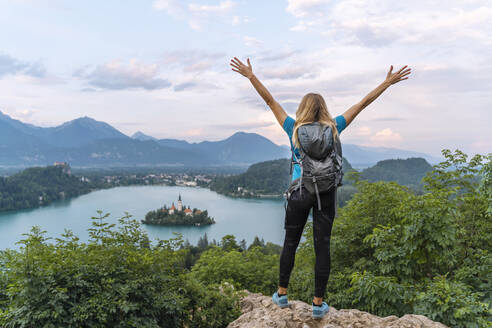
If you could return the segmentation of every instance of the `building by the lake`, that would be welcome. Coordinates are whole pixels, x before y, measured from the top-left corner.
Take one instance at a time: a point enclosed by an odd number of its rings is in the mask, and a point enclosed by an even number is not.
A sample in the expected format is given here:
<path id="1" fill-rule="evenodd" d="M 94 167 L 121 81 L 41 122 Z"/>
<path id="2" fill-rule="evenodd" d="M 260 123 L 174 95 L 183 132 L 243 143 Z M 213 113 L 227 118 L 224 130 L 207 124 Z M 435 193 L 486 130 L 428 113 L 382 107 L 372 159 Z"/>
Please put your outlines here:
<path id="1" fill-rule="evenodd" d="M 180 193 L 178 199 L 177 208 L 174 203 L 173 201 L 172 204 L 170 208 L 163 207 L 162 211 L 168 211 L 168 214 L 173 214 L 177 212 L 181 212 L 185 213 L 185 215 L 191 216 L 193 215 L 193 211 L 191 209 L 189 205 L 188 205 L 187 209 L 186 206 L 183 207 L 182 199 Z M 196 210 L 195 213 L 196 214 L 200 214 L 201 212 L 200 210 Z"/>
<path id="2" fill-rule="evenodd" d="M 70 166 L 68 162 L 60 162 L 56 161 L 58 162 L 54 162 L 53 166 L 57 167 L 61 167 L 63 172 L 64 173 L 70 175 L 71 175 L 71 170 Z"/>

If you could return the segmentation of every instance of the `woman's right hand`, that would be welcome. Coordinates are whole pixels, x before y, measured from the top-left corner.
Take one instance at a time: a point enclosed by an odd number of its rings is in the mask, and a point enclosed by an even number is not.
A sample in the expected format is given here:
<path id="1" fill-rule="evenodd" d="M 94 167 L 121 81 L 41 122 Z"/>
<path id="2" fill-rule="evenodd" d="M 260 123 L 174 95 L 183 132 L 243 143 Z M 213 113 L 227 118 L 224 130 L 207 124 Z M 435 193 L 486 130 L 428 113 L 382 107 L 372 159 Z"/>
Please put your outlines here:
<path id="1" fill-rule="evenodd" d="M 408 79 L 408 75 L 411 73 L 411 69 L 406 65 L 399 70 L 397 72 L 393 73 L 393 68 L 392 64 L 388 73 L 387 72 L 386 82 L 390 85 L 400 82 L 400 81 Z"/>
<path id="2" fill-rule="evenodd" d="M 247 59 L 247 63 L 248 65 L 243 64 L 237 57 L 232 58 L 230 64 L 232 66 L 232 70 L 241 74 L 249 79 L 253 77 L 253 73 L 251 64 L 249 58 Z"/>

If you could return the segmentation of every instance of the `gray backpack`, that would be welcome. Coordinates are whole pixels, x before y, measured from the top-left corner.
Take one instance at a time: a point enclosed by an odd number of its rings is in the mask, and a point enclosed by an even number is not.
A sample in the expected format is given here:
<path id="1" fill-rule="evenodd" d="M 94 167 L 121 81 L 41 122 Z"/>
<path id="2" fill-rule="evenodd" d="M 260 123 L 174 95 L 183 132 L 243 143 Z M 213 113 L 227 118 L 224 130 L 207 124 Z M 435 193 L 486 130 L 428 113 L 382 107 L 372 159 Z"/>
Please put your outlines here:
<path id="1" fill-rule="evenodd" d="M 303 125 L 298 128 L 298 134 L 300 159 L 298 158 L 292 150 L 291 173 L 293 163 L 299 164 L 301 169 L 301 177 L 292 181 L 287 191 L 287 198 L 293 190 L 299 188 L 302 196 L 302 185 L 312 194 L 316 194 L 318 205 L 318 209 L 321 210 L 321 206 L 319 193 L 329 190 L 340 185 L 343 177 L 342 164 L 342 153 L 341 144 L 338 135 L 334 141 L 332 128 L 327 125 L 323 125 L 318 122 L 315 122 Z"/>

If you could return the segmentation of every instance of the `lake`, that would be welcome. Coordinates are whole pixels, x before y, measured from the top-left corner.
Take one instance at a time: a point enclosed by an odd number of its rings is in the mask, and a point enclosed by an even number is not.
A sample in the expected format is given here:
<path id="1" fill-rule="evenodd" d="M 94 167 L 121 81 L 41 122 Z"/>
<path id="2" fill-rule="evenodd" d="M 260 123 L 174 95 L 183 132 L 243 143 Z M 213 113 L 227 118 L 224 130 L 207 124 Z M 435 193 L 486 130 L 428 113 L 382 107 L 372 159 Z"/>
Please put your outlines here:
<path id="1" fill-rule="evenodd" d="M 97 216 L 97 209 L 111 214 L 106 222 L 115 223 L 127 212 L 140 221 L 148 211 L 157 209 L 165 205 L 171 206 L 172 202 L 177 206 L 178 195 L 181 194 L 183 205 L 208 211 L 209 215 L 215 219 L 216 223 L 212 225 L 202 227 L 190 226 L 158 226 L 142 225 L 151 239 L 167 239 L 175 237 L 174 232 L 182 233 L 184 240 L 188 239 L 192 244 L 196 244 L 200 237 L 206 233 L 210 242 L 214 239 L 220 241 L 223 236 L 229 234 L 235 235 L 238 242 L 244 238 L 249 246 L 256 235 L 267 241 L 282 245 L 284 236 L 284 218 L 285 212 L 283 200 L 253 199 L 241 199 L 224 196 L 204 188 L 173 186 L 130 186 L 96 191 L 69 200 L 61 201 L 39 208 L 14 212 L 0 213 L 0 249 L 11 248 L 17 248 L 16 242 L 23 238 L 22 234 L 29 232 L 32 226 L 37 225 L 46 230 L 49 237 L 59 237 L 67 229 L 72 230 L 81 240 L 86 241 L 88 237 L 87 229 L 91 226 L 91 216 Z"/>

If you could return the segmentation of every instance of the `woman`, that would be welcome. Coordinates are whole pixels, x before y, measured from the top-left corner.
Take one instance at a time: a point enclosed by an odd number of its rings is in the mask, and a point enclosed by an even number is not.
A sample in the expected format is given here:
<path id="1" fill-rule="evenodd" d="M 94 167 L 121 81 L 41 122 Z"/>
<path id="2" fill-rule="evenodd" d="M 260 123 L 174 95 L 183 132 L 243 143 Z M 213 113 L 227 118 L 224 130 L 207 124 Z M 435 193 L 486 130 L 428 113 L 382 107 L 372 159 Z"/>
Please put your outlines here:
<path id="1" fill-rule="evenodd" d="M 289 197 L 286 210 L 285 225 L 286 234 L 280 259 L 279 286 L 277 291 L 272 296 L 273 302 L 282 307 L 288 307 L 287 290 L 290 276 L 294 263 L 296 250 L 311 208 L 313 208 L 313 230 L 316 259 L 315 266 L 315 292 L 312 307 L 314 318 L 322 318 L 330 309 L 323 299 L 330 271 L 330 243 L 331 231 L 335 215 L 336 203 L 336 187 L 326 192 L 320 194 L 320 206 L 312 206 L 317 202 L 316 197 L 306 191 L 302 192 L 303 187 L 292 192 Z M 331 127 L 334 135 L 340 134 L 354 119 L 358 114 L 378 97 L 390 86 L 400 81 L 408 79 L 411 69 L 405 66 L 393 74 L 393 66 L 391 66 L 385 80 L 358 103 L 351 107 L 342 115 L 338 116 L 333 119 L 327 109 L 326 103 L 321 95 L 313 93 L 309 93 L 304 96 L 296 112 L 296 120 L 288 116 L 285 111 L 253 73 L 249 57 L 245 66 L 238 58 L 234 57 L 231 61 L 232 70 L 248 78 L 256 90 L 273 112 L 277 120 L 289 137 L 292 152 L 299 158 L 299 144 L 297 138 L 297 130 L 301 125 L 317 122 Z M 295 164 L 293 168 L 292 181 L 302 176 L 299 165 Z"/>

